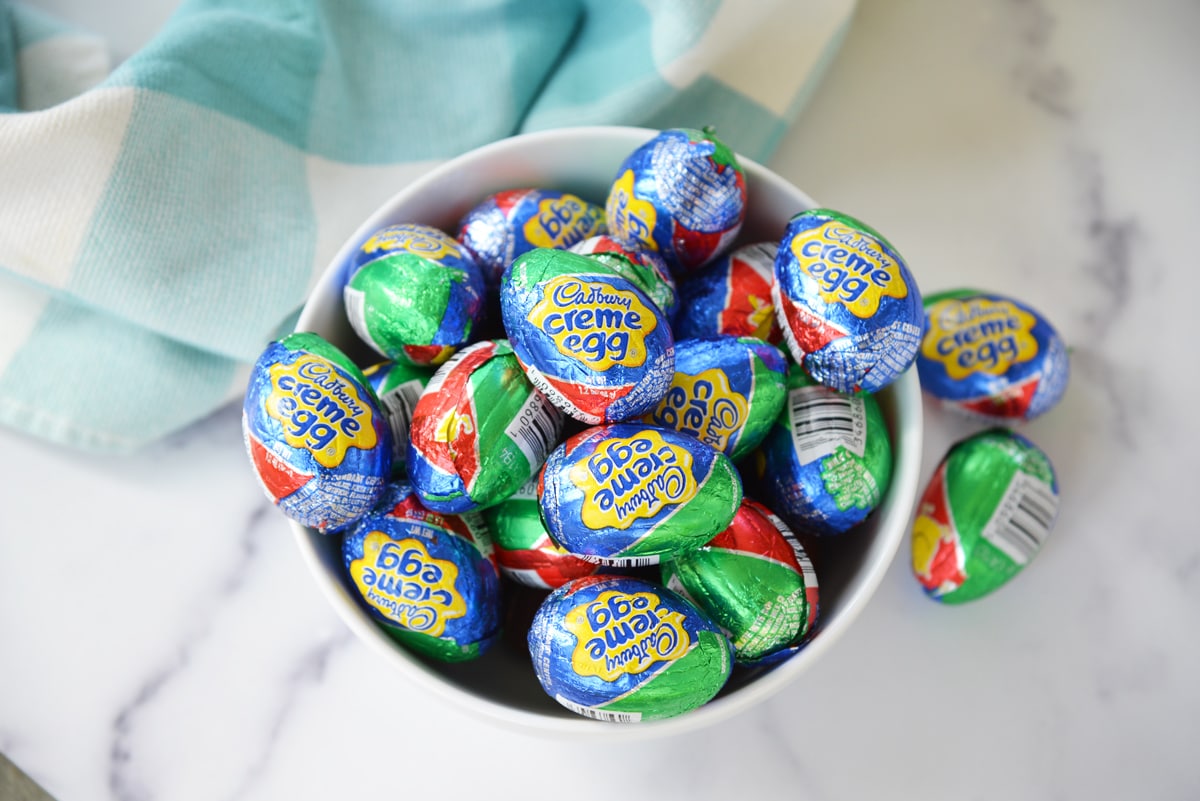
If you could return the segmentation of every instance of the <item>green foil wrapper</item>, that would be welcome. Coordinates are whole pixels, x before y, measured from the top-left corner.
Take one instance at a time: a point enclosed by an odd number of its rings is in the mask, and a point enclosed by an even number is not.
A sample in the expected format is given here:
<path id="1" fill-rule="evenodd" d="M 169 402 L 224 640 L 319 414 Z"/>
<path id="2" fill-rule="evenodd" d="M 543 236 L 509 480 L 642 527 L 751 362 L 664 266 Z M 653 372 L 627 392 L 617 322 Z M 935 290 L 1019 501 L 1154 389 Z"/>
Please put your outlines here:
<path id="1" fill-rule="evenodd" d="M 817 383 L 794 364 L 788 371 L 788 396 L 784 406 L 759 450 L 746 460 L 745 466 L 754 478 L 760 498 L 794 530 L 819 535 L 842 534 L 865 520 L 882 499 L 890 484 L 893 458 L 889 433 L 875 396 L 863 394 L 846 395 Z"/>
<path id="2" fill-rule="evenodd" d="M 1058 487 L 1054 469 L 1047 455 L 1025 437 L 1003 429 L 991 429 L 954 444 L 936 470 L 920 502 L 912 531 L 912 567 L 915 576 L 930 597 L 954 605 L 982 597 L 1004 585 L 1034 558 L 1052 529 L 1058 512 Z"/>
<path id="3" fill-rule="evenodd" d="M 665 585 L 690 600 L 711 617 L 730 637 L 737 662 L 752 662 L 798 642 L 808 634 L 810 623 L 809 594 L 804 573 L 807 557 L 796 538 L 762 505 L 746 498 L 728 528 L 702 547 L 679 555 L 663 565 L 662 574 Z"/>

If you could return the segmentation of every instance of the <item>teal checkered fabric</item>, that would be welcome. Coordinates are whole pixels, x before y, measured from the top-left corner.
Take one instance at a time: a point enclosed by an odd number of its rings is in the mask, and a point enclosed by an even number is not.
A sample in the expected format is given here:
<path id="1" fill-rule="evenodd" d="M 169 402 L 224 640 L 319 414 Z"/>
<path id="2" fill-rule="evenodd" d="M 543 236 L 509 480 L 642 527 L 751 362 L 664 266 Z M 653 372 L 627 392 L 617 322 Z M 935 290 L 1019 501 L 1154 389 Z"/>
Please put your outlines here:
<path id="1" fill-rule="evenodd" d="M 853 11 L 853 0 L 457 0 L 453 2 L 402 0 L 196 0 L 184 3 L 152 42 L 110 72 L 104 42 L 17 5 L 0 4 L 0 422 L 39 437 L 87 449 L 126 452 L 182 427 L 243 393 L 248 364 L 291 323 L 316 277 L 362 220 L 407 183 L 442 160 L 515 133 L 574 125 L 615 124 L 665 127 L 714 125 L 736 150 L 761 161 L 769 155 L 831 57 Z"/>

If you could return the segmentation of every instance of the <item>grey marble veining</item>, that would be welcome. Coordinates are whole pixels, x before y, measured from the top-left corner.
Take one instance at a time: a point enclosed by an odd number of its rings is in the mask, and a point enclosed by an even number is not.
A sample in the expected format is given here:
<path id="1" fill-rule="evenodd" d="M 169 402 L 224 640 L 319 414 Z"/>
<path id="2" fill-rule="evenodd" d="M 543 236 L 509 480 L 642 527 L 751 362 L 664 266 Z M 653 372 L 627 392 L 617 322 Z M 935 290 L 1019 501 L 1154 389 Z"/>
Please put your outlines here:
<path id="1" fill-rule="evenodd" d="M 1026 98 L 1040 109 L 1055 117 L 1068 121 L 1074 116 L 1070 94 L 1072 79 L 1067 67 L 1055 59 L 1052 48 L 1055 30 L 1059 24 L 1057 16 L 1040 0 L 1009 0 L 1010 20 L 1016 29 L 1016 41 L 1019 46 L 1013 49 L 1017 59 L 1013 74 L 1022 86 Z"/>
<path id="2" fill-rule="evenodd" d="M 191 666 L 194 651 L 204 647 L 213 626 L 212 615 L 220 604 L 233 603 L 252 571 L 259 548 L 258 542 L 266 530 L 275 528 L 270 506 L 265 500 L 255 506 L 242 528 L 241 534 L 236 540 L 235 558 L 227 572 L 217 578 L 214 594 L 202 604 L 197 619 L 177 632 L 176 644 L 162 662 L 149 671 L 136 687 L 129 699 L 121 703 L 113 723 L 109 756 L 108 785 L 112 797 L 121 801 L 148 801 L 154 796 L 143 784 L 139 776 L 132 744 L 138 722 L 146 708 L 155 703 L 174 680 Z M 161 446 L 164 451 L 180 451 L 182 447 L 180 439 L 174 438 Z M 211 426 L 213 422 L 207 422 L 201 426 Z"/>
<path id="3" fill-rule="evenodd" d="M 863 0 L 841 54 L 770 166 L 819 200 L 855 213 L 888 233 L 910 260 L 924 291 L 974 285 L 1022 297 L 1052 319 L 1072 347 L 1072 383 L 1060 407 L 1022 429 L 1055 461 L 1064 495 L 1058 526 L 1038 557 L 1008 588 L 963 609 L 942 608 L 921 596 L 903 548 L 854 627 L 800 681 L 725 725 L 665 740 L 598 744 L 532 736 L 480 720 L 403 681 L 341 624 L 308 576 L 287 527 L 251 479 L 233 406 L 130 460 L 106 461 L 51 448 L 2 430 L 0 665 L 0 749 L 59 800 L 172 801 L 334 797 L 535 798 L 552 791 L 579 801 L 608 798 L 983 799 L 1200 798 L 1194 751 L 1200 736 L 1200 648 L 1192 634 L 1200 609 L 1200 540 L 1192 506 L 1200 432 L 1192 323 L 1200 287 L 1192 234 L 1200 207 L 1200 105 L 1189 101 L 1200 69 L 1200 6 L 1191 0 L 1096 4 L 1046 0 L 992 0 L 981 2 Z M 928 405 L 923 481 L 952 442 L 978 426 Z M 43 576 L 67 576 L 69 591 L 50 592 Z"/>
<path id="4" fill-rule="evenodd" d="M 257 786 L 274 759 L 280 734 L 292 721 L 294 708 L 298 704 L 303 693 L 316 689 L 324 680 L 328 663 L 338 650 L 349 647 L 353 641 L 349 632 L 341 630 L 316 643 L 295 661 L 292 668 L 286 675 L 280 692 L 272 705 L 272 716 L 258 753 L 246 769 L 243 778 L 228 797 L 229 801 L 255 797 Z"/>

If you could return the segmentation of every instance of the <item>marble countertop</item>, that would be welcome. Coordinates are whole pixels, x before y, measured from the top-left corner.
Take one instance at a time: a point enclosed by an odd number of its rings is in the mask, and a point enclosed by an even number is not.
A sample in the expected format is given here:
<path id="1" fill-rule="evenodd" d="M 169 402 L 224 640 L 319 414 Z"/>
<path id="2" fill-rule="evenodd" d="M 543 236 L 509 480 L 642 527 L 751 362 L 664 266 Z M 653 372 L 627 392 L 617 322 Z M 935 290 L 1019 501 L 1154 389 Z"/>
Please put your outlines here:
<path id="1" fill-rule="evenodd" d="M 1084 3 L 1014 0 L 971 3 L 866 1 L 826 79 L 769 164 L 816 198 L 872 221 L 906 254 L 925 292 L 967 285 L 1017 295 L 1048 315 L 1073 347 L 1072 381 L 1062 405 L 1022 430 L 1056 462 L 1063 498 L 1058 526 L 1032 566 L 995 595 L 957 609 L 928 602 L 908 570 L 907 541 L 875 596 L 848 634 L 815 667 L 769 701 L 715 728 L 666 739 L 614 744 L 557 741 L 509 732 L 426 696 L 398 678 L 337 619 L 309 578 L 283 518 L 264 501 L 241 446 L 238 411 L 231 407 L 129 460 L 92 458 L 0 430 L 0 750 L 61 801 L 395 797 L 628 799 L 784 797 L 798 799 L 1197 798 L 1200 790 L 1194 750 L 1200 739 L 1200 530 L 1193 510 L 1200 428 L 1193 406 L 1200 383 L 1187 349 L 1200 280 L 1191 232 L 1200 213 L 1200 111 L 1194 83 L 1200 72 L 1200 6 L 1189 0 Z M 951 442 L 979 427 L 929 407 L 922 483 Z"/>

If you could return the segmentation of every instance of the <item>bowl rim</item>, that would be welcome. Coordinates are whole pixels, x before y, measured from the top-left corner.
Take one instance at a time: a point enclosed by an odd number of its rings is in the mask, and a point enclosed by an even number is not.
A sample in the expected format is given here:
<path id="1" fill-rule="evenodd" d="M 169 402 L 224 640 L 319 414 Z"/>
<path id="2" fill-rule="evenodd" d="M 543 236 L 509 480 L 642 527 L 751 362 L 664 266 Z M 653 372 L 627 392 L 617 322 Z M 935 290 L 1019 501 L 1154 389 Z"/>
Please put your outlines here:
<path id="1" fill-rule="evenodd" d="M 856 620 L 879 587 L 904 538 L 917 495 L 922 456 L 923 420 L 919 380 L 912 366 L 888 387 L 894 404 L 893 463 L 892 480 L 875 525 L 884 544 L 874 560 L 866 562 L 858 590 L 850 594 L 834 620 L 793 657 L 729 695 L 718 698 L 681 716 L 633 725 L 608 725 L 583 717 L 557 717 L 519 709 L 454 686 L 389 638 L 368 616 L 340 582 L 329 575 L 314 543 L 322 535 L 293 521 L 287 520 L 303 560 L 329 604 L 353 633 L 415 683 L 476 717 L 533 734 L 591 739 L 643 739 L 694 731 L 733 717 L 782 690 L 828 651 Z M 581 126 L 514 135 L 482 146 L 445 161 L 406 185 L 376 209 L 345 242 L 310 290 L 294 330 L 312 331 L 314 297 L 329 293 L 351 251 L 391 218 L 391 210 L 474 162 L 552 142 L 559 145 L 617 138 L 628 143 L 630 151 L 659 132 L 655 129 L 625 126 Z M 807 194 L 755 160 L 737 153 L 738 162 L 755 184 L 772 184 L 775 190 L 801 198 L 808 208 L 819 206 Z"/>

